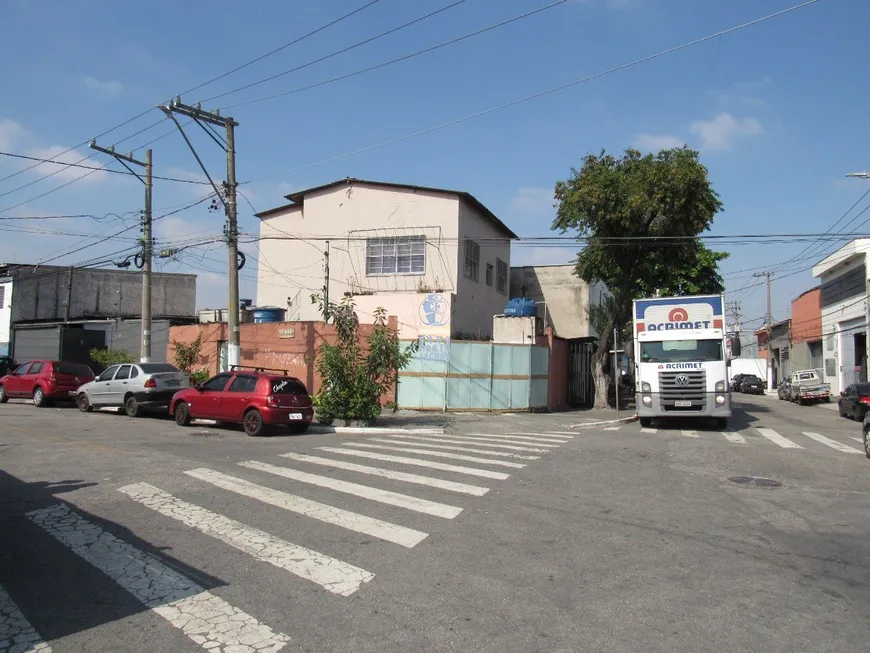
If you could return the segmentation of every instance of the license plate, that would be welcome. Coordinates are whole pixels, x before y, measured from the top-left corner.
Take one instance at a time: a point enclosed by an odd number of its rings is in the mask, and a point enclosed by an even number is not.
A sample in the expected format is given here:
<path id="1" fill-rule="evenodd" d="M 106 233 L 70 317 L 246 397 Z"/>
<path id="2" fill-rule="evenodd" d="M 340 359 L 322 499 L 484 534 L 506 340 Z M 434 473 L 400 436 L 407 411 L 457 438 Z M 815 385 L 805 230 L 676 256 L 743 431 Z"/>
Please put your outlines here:
<path id="1" fill-rule="evenodd" d="M 690 407 L 692 406 L 692 402 L 687 400 L 676 400 L 674 405 L 676 406 L 674 407 Z"/>
<path id="2" fill-rule="evenodd" d="M 176 380 L 167 380 L 166 382 L 165 380 L 165 385 L 171 387 L 176 387 L 180 385 L 180 382 Z"/>
<path id="3" fill-rule="evenodd" d="M 77 393 L 78 392 L 74 390 L 72 390 L 68 392 L 70 396 L 75 396 Z"/>
<path id="4" fill-rule="evenodd" d="M 302 420 L 303 418 L 302 414 L 300 413 L 290 413 L 287 417 L 291 420 Z"/>

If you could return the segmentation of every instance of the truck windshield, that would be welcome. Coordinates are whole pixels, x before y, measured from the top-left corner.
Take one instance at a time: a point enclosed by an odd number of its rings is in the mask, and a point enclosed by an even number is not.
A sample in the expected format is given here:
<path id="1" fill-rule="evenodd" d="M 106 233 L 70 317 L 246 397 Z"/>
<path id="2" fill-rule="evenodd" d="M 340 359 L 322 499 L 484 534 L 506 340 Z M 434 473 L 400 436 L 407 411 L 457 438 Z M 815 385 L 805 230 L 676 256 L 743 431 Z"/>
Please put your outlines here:
<path id="1" fill-rule="evenodd" d="M 706 340 L 684 340 L 645 342 L 641 344 L 641 362 L 658 362 L 662 363 L 679 362 L 694 362 L 717 361 L 723 360 L 722 349 L 722 341 L 718 339 L 710 339 Z"/>

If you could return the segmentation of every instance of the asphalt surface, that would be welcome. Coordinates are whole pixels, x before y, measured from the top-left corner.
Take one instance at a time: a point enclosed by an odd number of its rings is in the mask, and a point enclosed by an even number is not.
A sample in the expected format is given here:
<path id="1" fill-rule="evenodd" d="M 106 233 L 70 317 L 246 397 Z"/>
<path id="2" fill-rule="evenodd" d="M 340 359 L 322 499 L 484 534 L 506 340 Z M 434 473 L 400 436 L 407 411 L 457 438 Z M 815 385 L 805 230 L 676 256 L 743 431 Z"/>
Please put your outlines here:
<path id="1" fill-rule="evenodd" d="M 73 408 L 36 409 L 22 401 L 0 405 L 0 651 L 210 651 L 463 652 L 868 651 L 870 588 L 867 479 L 870 463 L 861 450 L 859 425 L 822 406 L 800 407 L 768 397 L 739 397 L 735 418 L 724 434 L 701 422 L 603 426 L 566 433 L 578 415 L 485 415 L 454 422 L 445 435 L 315 435 L 248 438 L 239 430 L 203 425 L 182 429 L 169 420 L 80 413 Z M 777 487 L 737 484 L 729 477 L 760 477 L 781 483 Z"/>

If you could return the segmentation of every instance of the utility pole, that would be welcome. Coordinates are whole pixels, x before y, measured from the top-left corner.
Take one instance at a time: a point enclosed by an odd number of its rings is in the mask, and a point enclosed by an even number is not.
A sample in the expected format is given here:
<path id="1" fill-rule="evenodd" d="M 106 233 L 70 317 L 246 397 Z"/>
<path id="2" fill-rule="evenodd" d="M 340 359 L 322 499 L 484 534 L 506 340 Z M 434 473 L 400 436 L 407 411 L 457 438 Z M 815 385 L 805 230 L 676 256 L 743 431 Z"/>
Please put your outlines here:
<path id="1" fill-rule="evenodd" d="M 619 349 L 617 343 L 618 331 L 616 327 L 613 328 L 613 348 L 610 352 L 614 356 L 613 360 L 614 364 L 613 368 L 615 399 L 616 416 L 619 420 L 619 398 L 618 383 L 621 371 L 619 368 L 619 354 L 624 352 L 624 349 Z"/>
<path id="2" fill-rule="evenodd" d="M 772 324 L 773 326 L 772 313 L 771 286 L 773 271 L 765 271 L 767 272 L 753 274 L 756 277 L 766 277 L 766 283 L 767 298 L 766 319 L 767 345 L 767 361 L 768 377 L 767 382 L 769 391 L 774 389 L 773 380 L 773 365 L 772 342 Z"/>
<path id="3" fill-rule="evenodd" d="M 240 310 L 238 273 L 240 266 L 238 246 L 237 193 L 234 135 L 234 130 L 238 123 L 230 117 L 221 116 L 219 110 L 211 112 L 203 110 L 199 104 L 187 105 L 182 103 L 179 96 L 166 105 L 158 107 L 173 120 L 224 207 L 227 219 L 225 227 L 225 238 L 228 254 L 228 361 L 230 367 L 241 364 L 240 334 L 239 323 Z M 227 153 L 227 180 L 223 193 L 218 189 L 173 113 L 177 113 L 190 118 L 195 122 Z M 225 139 L 221 142 L 220 136 L 212 129 L 211 125 L 224 127 L 226 131 Z"/>
<path id="4" fill-rule="evenodd" d="M 117 160 L 143 183 L 145 187 L 145 203 L 142 224 L 142 263 L 141 267 L 142 271 L 141 330 L 140 362 L 145 363 L 150 362 L 152 354 L 151 341 L 152 313 L 152 260 L 153 256 L 152 219 L 152 198 L 153 178 L 152 149 L 146 150 L 145 162 L 133 158 L 132 153 L 125 155 L 116 153 L 113 147 L 105 148 L 98 146 L 93 139 L 90 143 L 91 148 L 114 157 Z M 127 163 L 139 166 L 144 168 L 144 178 L 132 170 Z"/>
<path id="5" fill-rule="evenodd" d="M 323 319 L 325 323 L 328 322 L 329 316 L 329 284 L 330 280 L 329 259 L 330 251 L 328 239 L 325 243 L 327 248 L 324 252 L 324 271 L 325 277 L 323 291 Z"/>

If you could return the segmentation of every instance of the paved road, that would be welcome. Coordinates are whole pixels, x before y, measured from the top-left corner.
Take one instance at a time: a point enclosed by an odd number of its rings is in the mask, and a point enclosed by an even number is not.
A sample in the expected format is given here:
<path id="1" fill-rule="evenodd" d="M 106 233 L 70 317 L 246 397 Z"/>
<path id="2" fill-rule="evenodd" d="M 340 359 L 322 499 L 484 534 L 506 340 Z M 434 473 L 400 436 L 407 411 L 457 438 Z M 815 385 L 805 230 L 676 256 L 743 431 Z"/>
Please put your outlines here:
<path id="1" fill-rule="evenodd" d="M 577 415 L 494 415 L 460 421 L 443 436 L 388 433 L 362 436 L 316 435 L 251 439 L 239 431 L 200 425 L 182 430 L 166 419 L 137 419 L 58 408 L 38 410 L 15 401 L 0 407 L 0 651 L 28 651 L 330 651 L 342 652 L 455 651 L 866 651 L 870 594 L 867 476 L 870 464 L 860 449 L 860 426 L 821 406 L 799 407 L 767 397 L 741 398 L 738 413 L 725 433 L 697 424 L 664 423 L 647 430 L 636 424 L 568 432 Z M 780 481 L 778 488 L 738 485 L 727 478 L 754 475 Z"/>

